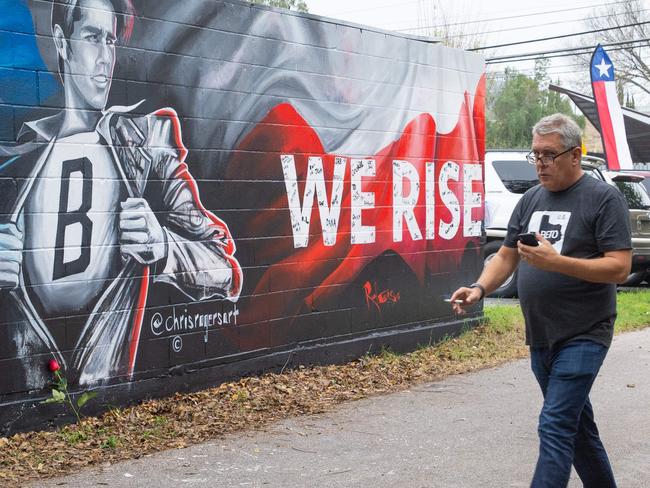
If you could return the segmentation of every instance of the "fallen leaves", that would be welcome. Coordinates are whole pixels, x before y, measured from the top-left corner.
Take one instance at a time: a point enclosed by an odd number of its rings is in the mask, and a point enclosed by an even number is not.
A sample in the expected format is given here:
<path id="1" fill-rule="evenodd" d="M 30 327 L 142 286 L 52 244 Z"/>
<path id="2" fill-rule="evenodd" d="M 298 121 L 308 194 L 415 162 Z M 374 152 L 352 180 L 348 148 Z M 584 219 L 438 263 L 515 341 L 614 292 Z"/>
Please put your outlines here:
<path id="1" fill-rule="evenodd" d="M 302 366 L 281 373 L 245 378 L 196 393 L 176 394 L 169 398 L 148 401 L 133 407 L 111 410 L 97 418 L 84 418 L 80 423 L 49 431 L 23 433 L 0 439 L 0 477 L 3 487 L 15 486 L 30 479 L 56 476 L 79 470 L 87 466 L 111 463 L 166 449 L 179 448 L 234 432 L 261 427 L 290 416 L 325 412 L 344 402 L 408 388 L 420 382 L 437 380 L 446 376 L 494 366 L 508 360 L 525 356 L 527 351 L 523 343 L 523 328 L 520 324 L 505 331 L 483 326 L 468 331 L 459 337 L 403 355 L 385 351 L 375 356 L 368 355 L 346 364 L 311 367 Z"/>

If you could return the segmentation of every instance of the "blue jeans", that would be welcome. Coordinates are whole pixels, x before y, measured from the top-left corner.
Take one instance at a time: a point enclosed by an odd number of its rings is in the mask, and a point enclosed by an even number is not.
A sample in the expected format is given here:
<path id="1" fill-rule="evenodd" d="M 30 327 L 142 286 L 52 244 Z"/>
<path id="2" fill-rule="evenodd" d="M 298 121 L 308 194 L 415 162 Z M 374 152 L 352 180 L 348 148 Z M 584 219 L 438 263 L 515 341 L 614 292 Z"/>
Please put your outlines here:
<path id="1" fill-rule="evenodd" d="M 606 452 L 600 439 L 589 397 L 589 392 L 607 353 L 607 347 L 589 340 L 574 340 L 556 350 L 547 348 L 531 348 L 531 368 L 541 388 L 544 398 L 543 408 L 540 414 L 538 430 L 540 442 L 539 455 L 531 487 L 536 488 L 562 488 L 568 485 L 572 463 L 586 488 L 603 488 L 616 487 L 613 473 Z"/>

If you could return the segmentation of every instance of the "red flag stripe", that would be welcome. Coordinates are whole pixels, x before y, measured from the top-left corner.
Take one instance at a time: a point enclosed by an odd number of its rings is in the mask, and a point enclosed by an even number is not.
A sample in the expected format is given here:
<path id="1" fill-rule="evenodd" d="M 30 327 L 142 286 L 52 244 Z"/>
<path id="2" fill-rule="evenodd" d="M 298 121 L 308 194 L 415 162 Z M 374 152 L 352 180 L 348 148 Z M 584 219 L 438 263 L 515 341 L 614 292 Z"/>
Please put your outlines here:
<path id="1" fill-rule="evenodd" d="M 609 82 L 593 82 L 593 88 L 595 100 L 598 108 L 599 117 L 601 128 L 601 133 L 603 144 L 603 148 L 607 158 L 608 168 L 612 170 L 619 170 L 620 166 L 616 144 L 616 140 L 608 101 L 607 92 L 605 84 Z"/>

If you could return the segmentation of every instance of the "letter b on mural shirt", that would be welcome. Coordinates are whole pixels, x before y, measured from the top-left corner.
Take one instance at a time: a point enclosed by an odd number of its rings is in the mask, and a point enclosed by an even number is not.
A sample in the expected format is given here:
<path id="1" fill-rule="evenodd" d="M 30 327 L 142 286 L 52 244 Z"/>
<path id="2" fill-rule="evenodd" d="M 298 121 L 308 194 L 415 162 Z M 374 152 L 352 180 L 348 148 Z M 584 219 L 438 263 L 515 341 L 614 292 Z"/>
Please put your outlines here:
<path id="1" fill-rule="evenodd" d="M 86 270 L 90 262 L 92 229 L 93 224 L 88 215 L 92 202 L 92 164 L 86 157 L 64 161 L 62 165 L 61 186 L 59 204 L 58 223 L 56 233 L 54 267 L 52 280 L 54 281 L 69 275 L 81 273 Z M 82 180 L 81 203 L 78 208 L 70 208 L 70 197 L 71 177 L 76 173 Z M 65 250 L 70 248 L 67 239 L 73 239 L 79 243 L 79 256 L 66 262 Z"/>

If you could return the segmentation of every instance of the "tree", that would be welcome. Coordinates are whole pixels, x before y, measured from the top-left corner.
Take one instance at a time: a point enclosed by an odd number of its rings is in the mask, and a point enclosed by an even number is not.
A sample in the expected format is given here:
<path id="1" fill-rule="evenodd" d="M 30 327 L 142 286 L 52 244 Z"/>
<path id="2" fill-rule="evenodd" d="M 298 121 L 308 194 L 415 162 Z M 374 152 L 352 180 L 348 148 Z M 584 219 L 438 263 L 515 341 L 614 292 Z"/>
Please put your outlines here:
<path id="1" fill-rule="evenodd" d="M 548 90 L 547 60 L 536 64 L 534 76 L 531 78 L 511 68 L 506 68 L 502 78 L 491 77 L 488 81 L 487 122 L 487 147 L 494 148 L 528 148 L 532 141 L 531 129 L 536 122 L 544 116 L 559 112 L 564 113 L 577 119 L 580 125 L 584 127 L 584 117 L 576 117 L 572 110 L 570 102 L 562 97 L 559 93 Z"/>
<path id="2" fill-rule="evenodd" d="M 303 0 L 252 0 L 252 3 L 270 6 L 274 7 L 278 7 L 301 12 L 308 12 L 308 7 L 307 3 Z"/>
<path id="3" fill-rule="evenodd" d="M 619 43 L 610 47 L 604 46 L 615 65 L 617 79 L 620 79 L 624 87 L 631 85 L 650 96 L 650 65 L 647 61 L 650 50 L 650 28 L 648 10 L 642 0 L 626 0 L 622 2 L 613 2 L 597 9 L 586 23 L 590 30 L 603 29 L 609 29 L 593 34 L 594 43 L 608 44 Z M 631 47 L 620 43 L 636 41 Z M 586 57 L 582 56 L 582 61 L 586 62 Z"/>
<path id="4" fill-rule="evenodd" d="M 442 0 L 419 1 L 418 8 L 418 23 L 417 34 L 440 39 L 441 43 L 446 46 L 462 49 L 478 48 L 484 44 L 483 36 L 479 31 L 484 27 L 479 23 L 471 21 L 468 16 L 471 11 L 466 8 L 465 2 L 453 3 L 453 7 L 450 11 L 448 3 L 443 4 Z"/>
<path id="5" fill-rule="evenodd" d="M 487 136 L 487 146 L 491 148 L 520 148 L 529 146 L 531 139 L 530 130 L 533 124 L 540 118 L 541 110 L 541 101 L 538 86 L 534 79 L 522 74 L 511 68 L 506 68 L 502 80 L 491 79 L 489 85 L 488 98 L 493 98 L 492 103 L 488 103 Z"/>

